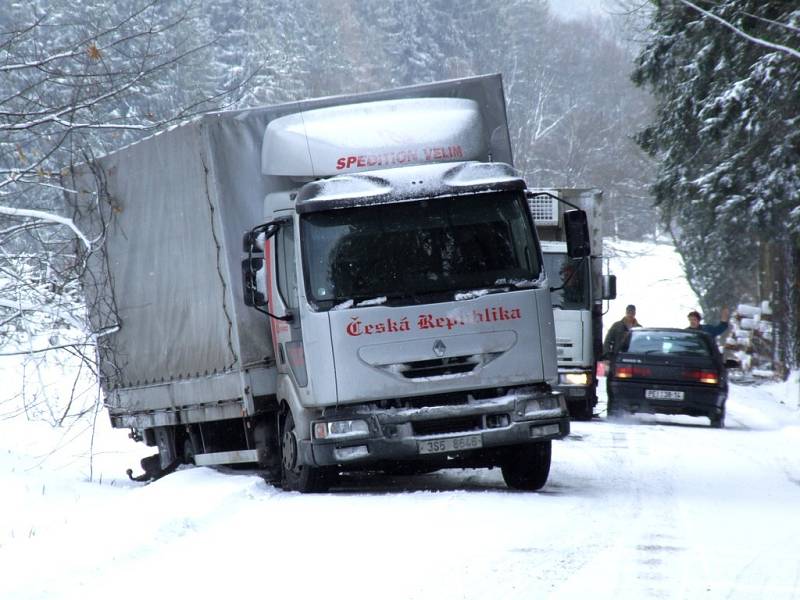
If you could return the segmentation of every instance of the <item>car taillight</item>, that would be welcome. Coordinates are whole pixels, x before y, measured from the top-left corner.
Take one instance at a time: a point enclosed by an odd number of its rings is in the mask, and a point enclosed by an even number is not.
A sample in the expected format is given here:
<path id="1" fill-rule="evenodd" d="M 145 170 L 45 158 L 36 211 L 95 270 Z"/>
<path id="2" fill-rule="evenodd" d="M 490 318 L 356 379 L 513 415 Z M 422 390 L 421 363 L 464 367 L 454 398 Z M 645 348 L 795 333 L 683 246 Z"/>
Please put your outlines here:
<path id="1" fill-rule="evenodd" d="M 615 368 L 613 375 L 614 378 L 625 379 L 636 377 L 648 377 L 652 375 L 650 367 L 621 365 Z"/>
<path id="2" fill-rule="evenodd" d="M 631 378 L 633 375 L 633 368 L 629 366 L 619 366 L 614 370 L 613 375 L 614 378 L 624 379 L 625 378 Z"/>
<path id="3" fill-rule="evenodd" d="M 684 379 L 706 384 L 710 384 L 714 385 L 719 383 L 719 375 L 716 371 L 708 370 L 684 370 L 683 375 Z"/>

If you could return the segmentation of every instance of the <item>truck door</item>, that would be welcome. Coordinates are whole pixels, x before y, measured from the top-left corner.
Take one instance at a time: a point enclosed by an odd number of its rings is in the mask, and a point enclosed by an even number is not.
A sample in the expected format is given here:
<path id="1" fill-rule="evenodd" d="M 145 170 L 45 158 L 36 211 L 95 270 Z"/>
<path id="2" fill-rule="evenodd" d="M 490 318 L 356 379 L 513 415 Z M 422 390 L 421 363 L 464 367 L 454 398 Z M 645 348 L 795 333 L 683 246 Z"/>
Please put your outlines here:
<path id="1" fill-rule="evenodd" d="M 275 336 L 278 371 L 290 373 L 299 387 L 305 387 L 308 383 L 302 339 L 297 280 L 297 269 L 295 239 L 293 224 L 289 222 L 282 226 L 275 237 L 275 256 L 276 284 L 279 300 L 274 308 L 278 316 L 291 315 L 291 320 L 287 321 L 273 320 L 273 329 Z M 277 312 L 280 306 L 281 312 Z"/>

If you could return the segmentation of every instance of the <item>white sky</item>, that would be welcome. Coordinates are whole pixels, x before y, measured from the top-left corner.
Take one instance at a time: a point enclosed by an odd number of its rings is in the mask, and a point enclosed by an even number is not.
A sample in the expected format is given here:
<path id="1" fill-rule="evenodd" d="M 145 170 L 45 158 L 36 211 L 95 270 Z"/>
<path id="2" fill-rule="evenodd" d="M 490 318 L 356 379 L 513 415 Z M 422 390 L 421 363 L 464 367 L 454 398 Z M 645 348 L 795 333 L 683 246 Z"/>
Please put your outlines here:
<path id="1" fill-rule="evenodd" d="M 562 18 L 578 18 L 582 17 L 588 13 L 605 14 L 604 10 L 609 3 L 608 0 L 550 0 L 550 6 L 553 13 Z"/>

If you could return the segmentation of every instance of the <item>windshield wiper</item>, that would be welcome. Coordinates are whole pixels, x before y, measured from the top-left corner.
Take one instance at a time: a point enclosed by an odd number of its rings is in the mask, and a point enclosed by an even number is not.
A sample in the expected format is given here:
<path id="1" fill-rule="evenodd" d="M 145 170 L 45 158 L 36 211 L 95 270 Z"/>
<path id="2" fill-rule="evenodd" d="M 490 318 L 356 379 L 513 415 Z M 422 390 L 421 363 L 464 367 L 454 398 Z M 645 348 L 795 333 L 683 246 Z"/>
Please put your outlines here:
<path id="1" fill-rule="evenodd" d="M 369 294 L 358 294 L 339 298 L 325 299 L 331 304 L 331 308 L 357 308 L 362 306 L 379 305 L 392 305 L 397 303 L 408 302 L 415 304 L 423 304 L 427 298 L 439 296 L 444 299 L 449 298 L 456 300 L 464 300 L 477 298 L 487 295 L 509 292 L 516 287 L 515 281 L 504 285 L 497 285 L 481 287 L 473 287 L 457 289 L 443 289 L 396 292 L 377 292 Z M 537 282 L 529 281 L 524 281 L 522 287 L 532 287 Z"/>

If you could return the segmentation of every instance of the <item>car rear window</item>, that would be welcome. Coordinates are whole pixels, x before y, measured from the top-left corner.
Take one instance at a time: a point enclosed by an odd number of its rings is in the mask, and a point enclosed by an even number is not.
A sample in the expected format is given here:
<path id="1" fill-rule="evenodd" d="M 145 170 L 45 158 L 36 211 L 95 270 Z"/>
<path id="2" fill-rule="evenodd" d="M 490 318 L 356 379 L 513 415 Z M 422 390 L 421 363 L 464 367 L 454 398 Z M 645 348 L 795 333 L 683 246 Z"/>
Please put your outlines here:
<path id="1" fill-rule="evenodd" d="M 623 347 L 622 351 L 632 353 L 690 356 L 706 357 L 711 356 L 711 350 L 708 341 L 702 336 L 693 332 L 666 332 L 640 331 L 632 330 L 628 341 L 627 348 Z"/>

